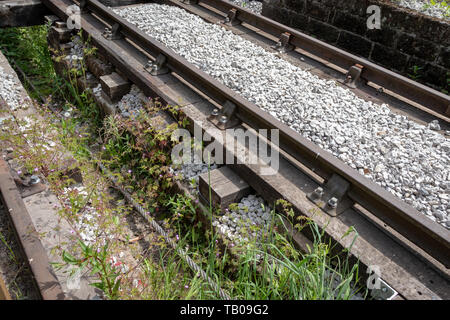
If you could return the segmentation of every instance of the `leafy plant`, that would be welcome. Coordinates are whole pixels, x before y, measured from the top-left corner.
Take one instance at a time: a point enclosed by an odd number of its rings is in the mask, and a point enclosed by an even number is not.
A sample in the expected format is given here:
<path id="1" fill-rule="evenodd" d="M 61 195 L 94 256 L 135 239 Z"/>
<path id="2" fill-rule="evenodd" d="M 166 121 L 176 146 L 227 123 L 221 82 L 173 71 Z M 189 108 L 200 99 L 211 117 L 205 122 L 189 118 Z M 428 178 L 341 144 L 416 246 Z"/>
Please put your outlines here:
<path id="1" fill-rule="evenodd" d="M 88 267 L 92 276 L 96 275 L 100 281 L 89 284 L 103 291 L 109 299 L 117 299 L 118 297 L 120 282 L 119 272 L 112 261 L 108 261 L 109 257 L 109 253 L 108 251 L 109 247 L 107 242 L 102 248 L 95 249 L 91 246 L 87 245 L 80 240 L 77 241 L 81 250 L 81 258 L 76 258 L 66 251 L 63 251 L 62 258 L 65 263 L 75 266 L 82 270 Z"/>

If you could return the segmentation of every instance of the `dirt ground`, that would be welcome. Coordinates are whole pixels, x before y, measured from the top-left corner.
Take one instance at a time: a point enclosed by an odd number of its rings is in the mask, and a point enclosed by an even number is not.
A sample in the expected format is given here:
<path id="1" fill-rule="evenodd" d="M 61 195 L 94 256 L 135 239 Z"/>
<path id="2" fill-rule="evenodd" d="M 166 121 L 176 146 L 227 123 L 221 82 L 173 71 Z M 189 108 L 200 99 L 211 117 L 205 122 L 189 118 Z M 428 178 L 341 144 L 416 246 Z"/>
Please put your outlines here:
<path id="1" fill-rule="evenodd" d="M 14 231 L 11 225 L 5 208 L 0 201 L 0 277 L 2 277 L 8 289 L 12 299 L 20 300 L 39 299 L 39 294 L 36 288 L 35 288 L 31 273 L 23 257 L 18 243 L 15 236 Z"/>

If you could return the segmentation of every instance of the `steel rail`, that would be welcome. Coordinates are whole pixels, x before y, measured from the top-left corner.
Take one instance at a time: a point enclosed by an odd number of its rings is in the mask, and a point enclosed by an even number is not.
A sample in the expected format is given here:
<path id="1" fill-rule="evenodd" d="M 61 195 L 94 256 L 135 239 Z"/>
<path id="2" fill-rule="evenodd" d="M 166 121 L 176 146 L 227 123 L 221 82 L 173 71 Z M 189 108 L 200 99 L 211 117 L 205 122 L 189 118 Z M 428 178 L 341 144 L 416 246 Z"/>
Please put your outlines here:
<path id="1" fill-rule="evenodd" d="M 7 287 L 1 275 L 0 277 L 0 300 L 12 300 Z"/>
<path id="2" fill-rule="evenodd" d="M 52 268 L 38 232 L 34 226 L 33 222 L 14 180 L 10 173 L 10 169 L 8 164 L 5 160 L 0 158 L 0 199 L 4 204 L 5 210 L 17 237 L 20 248 L 31 271 L 34 285 L 35 285 L 41 298 L 45 300 L 58 300 L 66 298 L 65 294 L 57 277 Z"/>
<path id="3" fill-rule="evenodd" d="M 246 23 L 276 37 L 280 37 L 283 33 L 287 32 L 291 35 L 289 43 L 337 66 L 346 70 L 357 64 L 363 66 L 361 76 L 364 80 L 372 82 L 438 113 L 446 117 L 450 117 L 450 96 L 407 78 L 378 65 L 363 58 L 352 54 L 282 24 L 244 8 L 233 4 L 227 1 L 217 0 L 199 0 L 198 2 L 203 3 L 216 9 L 226 14 L 232 9 L 237 10 L 236 19 Z M 179 2 L 179 0 L 168 0 L 174 2 Z"/>
<path id="4" fill-rule="evenodd" d="M 348 196 L 354 201 L 360 204 L 411 241 L 426 251 L 448 268 L 450 264 L 450 232 L 440 225 L 434 222 L 372 181 L 364 177 L 328 152 L 324 151 L 302 136 L 252 103 L 189 63 L 188 61 L 151 37 L 95 0 L 85 0 L 85 12 L 91 12 L 111 25 L 117 24 L 121 33 L 144 51 L 155 57 L 160 54 L 166 57 L 167 67 L 221 105 L 228 101 L 232 102 L 238 107 L 237 116 L 244 122 L 255 128 L 279 129 L 279 141 L 282 149 L 327 180 L 334 174 L 337 174 L 349 182 L 351 186 Z M 66 8 L 58 7 L 64 4 L 68 6 L 73 1 L 67 0 L 42 0 L 45 4 L 63 19 L 67 19 Z M 83 16 L 81 21 L 83 26 Z"/>

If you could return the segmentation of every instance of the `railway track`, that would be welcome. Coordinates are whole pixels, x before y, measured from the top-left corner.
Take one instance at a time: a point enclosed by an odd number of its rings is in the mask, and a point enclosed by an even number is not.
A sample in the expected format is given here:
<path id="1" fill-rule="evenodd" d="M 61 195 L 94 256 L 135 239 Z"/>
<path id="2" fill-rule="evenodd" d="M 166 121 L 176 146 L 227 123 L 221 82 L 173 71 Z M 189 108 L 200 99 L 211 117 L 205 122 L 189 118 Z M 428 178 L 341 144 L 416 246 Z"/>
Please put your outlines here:
<path id="1" fill-rule="evenodd" d="M 37 289 L 36 292 L 41 299 L 61 299 L 65 296 L 62 292 L 61 287 L 50 267 L 50 263 L 44 248 L 40 240 L 40 237 L 35 228 L 27 208 L 22 198 L 26 194 L 20 191 L 10 173 L 10 169 L 7 162 L 0 158 L 0 197 L 8 214 L 8 217 L 15 232 L 20 248 L 21 252 L 26 259 L 24 259 L 32 273 L 32 280 Z M 6 299 L 10 298 L 5 286 L 0 285 L 0 290 L 3 290 L 3 295 Z"/>
<path id="2" fill-rule="evenodd" d="M 336 226 L 343 221 L 338 216 L 349 217 L 348 211 L 357 212 L 358 216 L 370 221 L 376 230 L 380 229 L 407 250 L 401 253 L 404 259 L 413 259 L 418 264 L 407 272 L 423 272 L 434 279 L 443 279 L 444 288 L 448 280 L 448 267 L 450 263 L 449 231 L 431 221 L 416 210 L 373 182 L 364 177 L 281 122 L 192 65 L 188 61 L 148 35 L 95 0 L 81 2 L 81 24 L 83 31 L 91 37 L 94 43 L 118 70 L 150 97 L 158 97 L 166 104 L 178 104 L 163 87 L 165 76 L 162 71 L 169 70 L 186 85 L 222 108 L 222 129 L 241 123 L 244 127 L 278 129 L 280 151 L 283 156 L 281 174 L 298 172 L 314 182 L 308 192 L 303 191 L 304 197 L 312 199 L 306 206 L 303 202 L 297 206 L 301 214 L 307 214 L 306 208 L 314 207 L 317 202 L 312 198 L 320 191 L 325 192 L 324 203 L 337 195 L 336 190 L 346 189 L 339 199 L 337 208 L 324 208 L 336 221 Z M 296 46 L 349 71 L 345 79 L 349 85 L 358 77 L 387 88 L 415 103 L 424 104 L 435 113 L 445 120 L 448 115 L 449 97 L 338 49 L 332 47 L 289 28 L 226 2 L 213 0 L 200 2 L 228 15 L 228 23 L 233 24 L 238 21 L 256 27 L 273 36 L 281 35 L 279 47 Z M 280 181 L 255 175 L 248 183 L 265 196 L 287 198 L 294 196 L 284 191 L 272 192 Z M 74 2 L 67 0 L 44 0 L 45 5 L 64 21 L 68 19 L 67 8 Z M 397 282 L 394 286 L 405 299 L 429 294 L 406 286 L 402 288 Z M 201 114 L 183 110 L 195 123 L 199 115 L 204 118 L 210 117 L 213 110 L 204 107 Z M 243 165 L 231 167 L 243 176 L 248 178 L 251 167 Z M 152 72 L 148 72 L 145 67 L 149 58 L 154 61 Z M 173 1 L 165 2 L 188 9 L 192 6 Z M 380 240 L 382 235 L 368 236 L 364 240 Z M 395 275 L 386 275 L 386 281 L 392 285 Z M 369 266 L 371 259 L 367 253 L 362 263 Z M 423 288 L 434 287 L 427 283 L 421 283 Z M 207 131 L 216 127 L 212 125 L 201 130 Z M 397 261 L 393 265 L 406 267 Z M 230 112 L 225 114 L 225 104 Z M 416 282 L 412 287 L 421 286 Z M 334 240 L 339 241 L 334 233 Z"/>
<path id="3" fill-rule="evenodd" d="M 2 278 L 0 276 L 0 300 L 11 300 L 11 298 L 8 290 Z"/>

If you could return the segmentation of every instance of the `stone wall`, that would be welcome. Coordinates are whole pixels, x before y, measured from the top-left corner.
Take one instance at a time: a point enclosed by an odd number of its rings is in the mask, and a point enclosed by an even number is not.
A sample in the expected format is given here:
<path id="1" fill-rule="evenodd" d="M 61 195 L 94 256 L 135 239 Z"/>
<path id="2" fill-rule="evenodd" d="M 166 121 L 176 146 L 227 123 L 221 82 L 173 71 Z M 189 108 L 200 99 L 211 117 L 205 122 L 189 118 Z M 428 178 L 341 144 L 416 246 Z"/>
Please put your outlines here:
<path id="1" fill-rule="evenodd" d="M 450 22 L 424 15 L 417 12 L 393 5 L 390 1 L 386 0 L 264 0 L 262 14 L 272 19 L 299 30 L 352 53 L 368 59 L 376 63 L 440 90 L 450 91 Z M 367 7 L 374 4 L 381 8 L 381 29 L 375 29 L 371 30 L 367 28 L 367 20 L 370 15 L 366 13 Z"/>
<path id="2" fill-rule="evenodd" d="M 48 15 L 52 13 L 50 11 L 40 0 L 0 0 L 0 28 L 7 27 L 18 27 L 38 25 L 45 23 L 44 15 Z"/>

